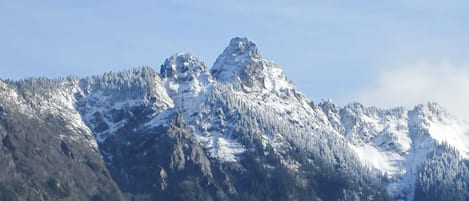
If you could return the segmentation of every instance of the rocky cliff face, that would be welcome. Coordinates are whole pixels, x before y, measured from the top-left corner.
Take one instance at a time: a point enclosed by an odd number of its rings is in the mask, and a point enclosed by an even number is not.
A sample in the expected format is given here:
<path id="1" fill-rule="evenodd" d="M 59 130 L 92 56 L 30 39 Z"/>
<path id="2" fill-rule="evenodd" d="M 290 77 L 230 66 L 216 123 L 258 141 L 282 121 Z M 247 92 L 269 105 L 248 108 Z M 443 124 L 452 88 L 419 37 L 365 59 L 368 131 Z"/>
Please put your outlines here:
<path id="1" fill-rule="evenodd" d="M 328 101 L 314 105 L 288 80 L 279 66 L 263 58 L 255 43 L 245 38 L 234 38 L 209 70 L 202 61 L 188 53 L 175 54 L 166 60 L 158 73 L 149 67 L 85 78 L 48 79 L 38 78 L 19 81 L 0 81 L 0 135 L 2 139 L 1 166 L 5 171 L 0 174 L 0 194 L 4 200 L 265 200 L 413 200 L 415 195 L 426 194 L 431 189 L 445 189 L 427 180 L 434 177 L 436 183 L 454 178 L 457 183 L 448 182 L 444 187 L 456 186 L 453 194 L 465 199 L 469 180 L 462 172 L 467 168 L 465 162 L 469 153 L 467 127 L 436 104 L 419 105 L 413 111 L 402 108 L 384 110 L 355 103 L 342 108 Z M 425 168 L 440 155 L 453 156 L 450 165 L 444 161 L 436 162 L 438 168 Z M 456 172 L 448 177 L 435 174 L 442 170 Z"/>

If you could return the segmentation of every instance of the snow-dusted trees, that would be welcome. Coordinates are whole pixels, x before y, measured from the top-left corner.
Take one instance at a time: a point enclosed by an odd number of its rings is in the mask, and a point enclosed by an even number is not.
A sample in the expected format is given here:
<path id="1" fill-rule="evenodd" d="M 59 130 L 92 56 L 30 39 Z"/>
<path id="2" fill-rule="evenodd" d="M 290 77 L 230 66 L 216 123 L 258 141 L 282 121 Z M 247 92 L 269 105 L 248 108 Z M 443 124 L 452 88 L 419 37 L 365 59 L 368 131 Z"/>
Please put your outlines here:
<path id="1" fill-rule="evenodd" d="M 325 200 L 350 199 L 354 197 L 361 197 L 361 199 L 368 199 L 368 195 L 380 200 L 388 199 L 386 193 L 378 181 L 368 169 L 363 167 L 349 148 L 345 140 L 327 126 L 309 125 L 308 121 L 296 122 L 275 112 L 276 108 L 267 104 L 253 101 L 229 84 L 216 84 L 209 100 L 217 107 L 223 111 L 223 120 L 230 123 L 224 124 L 230 128 L 225 128 L 226 134 L 238 139 L 248 148 L 248 155 L 252 156 L 251 150 L 257 152 L 253 157 L 258 157 L 257 161 L 262 159 L 262 153 L 272 153 L 278 161 L 273 169 L 282 168 L 288 168 L 290 176 L 295 178 L 294 183 L 300 183 L 315 191 Z"/>
<path id="2" fill-rule="evenodd" d="M 469 200 L 469 170 L 467 166 L 460 156 L 458 151 L 446 144 L 436 145 L 433 151 L 428 154 L 427 159 L 422 165 L 416 181 L 416 186 L 414 200 L 417 201 L 430 201 L 434 200 L 437 201 L 441 200 L 464 201 Z"/>
<path id="3" fill-rule="evenodd" d="M 142 67 L 120 72 L 114 72 L 106 73 L 102 75 L 89 77 L 84 79 L 80 80 L 80 86 L 85 93 L 92 93 L 92 91 L 99 90 L 106 96 L 112 94 L 113 97 L 118 100 L 125 100 L 129 98 L 132 98 L 145 96 L 145 98 L 152 96 L 159 92 L 163 86 L 160 78 L 155 70 L 149 67 Z"/>

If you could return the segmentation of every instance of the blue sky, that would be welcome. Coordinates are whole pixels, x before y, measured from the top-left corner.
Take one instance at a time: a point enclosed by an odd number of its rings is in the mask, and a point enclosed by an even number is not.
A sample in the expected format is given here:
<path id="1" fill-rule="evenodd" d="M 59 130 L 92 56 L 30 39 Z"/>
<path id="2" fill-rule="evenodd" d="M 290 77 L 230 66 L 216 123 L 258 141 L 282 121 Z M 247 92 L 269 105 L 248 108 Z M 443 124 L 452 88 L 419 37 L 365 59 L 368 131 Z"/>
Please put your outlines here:
<path id="1" fill-rule="evenodd" d="M 301 91 L 313 100 L 330 99 L 342 105 L 354 101 L 385 107 L 403 105 L 407 107 L 427 101 L 437 101 L 455 113 L 467 113 L 468 107 L 460 109 L 469 98 L 469 87 L 465 80 L 469 80 L 469 28 L 469 2 L 456 0 L 334 1 L 290 0 L 250 1 L 244 0 L 210 1 L 206 0 L 106 1 L 95 0 L 47 1 L 0 0 L 0 78 L 11 78 L 15 79 L 34 76 L 58 77 L 72 74 L 83 76 L 147 65 L 159 69 L 165 58 L 182 51 L 190 52 L 204 61 L 210 67 L 233 36 L 246 36 L 257 43 L 264 58 L 276 61 Z M 420 85 L 414 88 L 415 78 Z M 456 73 L 460 78 L 454 80 Z"/>

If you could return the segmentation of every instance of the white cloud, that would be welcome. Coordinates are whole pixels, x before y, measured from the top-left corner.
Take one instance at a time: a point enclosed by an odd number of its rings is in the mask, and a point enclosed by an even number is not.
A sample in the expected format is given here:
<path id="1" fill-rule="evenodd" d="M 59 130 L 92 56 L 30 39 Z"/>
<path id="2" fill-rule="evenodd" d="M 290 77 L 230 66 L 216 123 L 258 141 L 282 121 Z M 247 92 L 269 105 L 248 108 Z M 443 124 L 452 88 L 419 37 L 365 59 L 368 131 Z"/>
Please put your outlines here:
<path id="1" fill-rule="evenodd" d="M 463 64 L 455 64 L 447 62 L 438 62 L 420 61 L 412 64 L 396 65 L 398 67 L 382 69 L 369 88 L 361 89 L 358 94 L 357 100 L 368 105 L 373 105 L 383 107 L 387 107 L 403 106 L 411 108 L 420 103 L 432 102 L 436 102 L 445 107 L 452 113 L 465 121 L 469 121 L 469 65 Z"/>

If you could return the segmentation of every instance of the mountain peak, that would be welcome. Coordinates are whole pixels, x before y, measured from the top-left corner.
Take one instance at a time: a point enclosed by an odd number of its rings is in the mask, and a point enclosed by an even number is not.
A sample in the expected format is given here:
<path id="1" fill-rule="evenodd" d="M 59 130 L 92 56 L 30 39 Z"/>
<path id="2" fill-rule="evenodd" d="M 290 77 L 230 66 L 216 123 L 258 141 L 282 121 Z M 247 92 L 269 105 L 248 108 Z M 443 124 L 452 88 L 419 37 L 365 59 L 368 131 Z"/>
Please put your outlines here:
<path id="1" fill-rule="evenodd" d="M 259 63 L 261 61 L 261 57 L 258 49 L 256 44 L 246 38 L 236 37 L 231 40 L 229 44 L 224 50 L 222 54 L 217 58 L 211 71 L 212 75 L 220 81 L 225 82 L 230 82 L 240 80 L 246 80 L 248 77 L 248 68 L 255 63 Z"/>
<path id="2" fill-rule="evenodd" d="M 191 75 L 196 77 L 204 72 L 208 72 L 208 70 L 204 63 L 190 53 L 183 52 L 181 53 L 177 53 L 166 59 L 160 70 L 160 75 L 163 79 L 167 78 L 180 79 L 178 80 L 185 79 L 190 79 Z"/>
<path id="3" fill-rule="evenodd" d="M 420 104 L 415 107 L 412 111 L 417 114 L 423 118 L 428 120 L 430 121 L 434 121 L 447 122 L 445 121 L 456 119 L 453 115 L 449 113 L 447 109 L 435 102 L 429 102 L 425 104 Z"/>
<path id="4" fill-rule="evenodd" d="M 172 96 L 179 96 L 184 92 L 188 92 L 198 94 L 203 91 L 212 81 L 212 77 L 210 73 L 204 63 L 190 53 L 178 53 L 166 59 L 163 65 L 161 65 L 160 75 L 163 80 L 166 84 L 169 90 L 169 94 Z"/>
<path id="5" fill-rule="evenodd" d="M 241 56 L 250 57 L 256 59 L 260 59 L 261 57 L 260 53 L 255 42 L 252 41 L 245 37 L 236 37 L 232 39 L 231 40 L 229 46 L 224 50 L 223 54 L 240 57 Z"/>
<path id="6" fill-rule="evenodd" d="M 246 92 L 268 92 L 274 90 L 279 90 L 284 88 L 293 89 L 293 85 L 288 81 L 281 68 L 276 64 L 270 61 L 263 59 L 255 43 L 246 38 L 236 37 L 231 40 L 229 44 L 215 62 L 211 70 L 211 73 L 219 82 L 232 83 L 242 88 Z"/>

